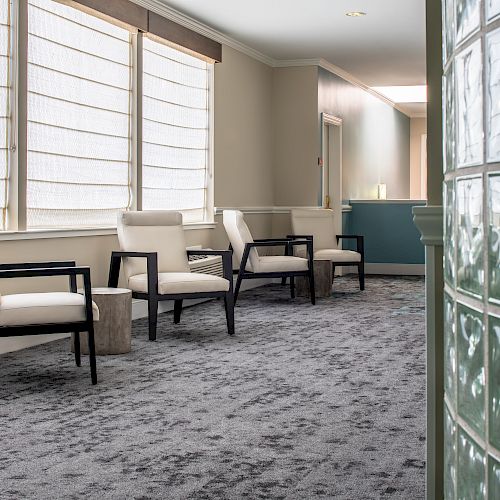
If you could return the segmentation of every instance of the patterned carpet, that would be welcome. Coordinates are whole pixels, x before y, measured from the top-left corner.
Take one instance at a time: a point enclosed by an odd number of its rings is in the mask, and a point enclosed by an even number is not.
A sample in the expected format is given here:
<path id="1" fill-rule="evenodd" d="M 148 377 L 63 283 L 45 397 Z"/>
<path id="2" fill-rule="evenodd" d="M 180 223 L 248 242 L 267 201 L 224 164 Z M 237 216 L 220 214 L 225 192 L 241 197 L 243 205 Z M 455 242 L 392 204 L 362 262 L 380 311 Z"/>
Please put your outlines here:
<path id="1" fill-rule="evenodd" d="M 174 327 L 171 314 L 161 314 L 157 343 L 148 342 L 145 319 L 134 322 L 133 351 L 127 355 L 98 358 L 99 385 L 91 387 L 87 357 L 82 368 L 75 368 L 66 340 L 0 356 L 0 499 L 151 499 L 317 499 L 420 499 L 424 498 L 425 382 L 424 286 L 421 278 L 368 277 L 366 292 L 359 292 L 354 278 L 336 279 L 332 297 L 311 306 L 306 298 L 288 299 L 288 289 L 275 285 L 241 293 L 236 312 L 236 337 L 226 335 L 222 303 L 215 301 L 184 310 L 181 324 Z"/>

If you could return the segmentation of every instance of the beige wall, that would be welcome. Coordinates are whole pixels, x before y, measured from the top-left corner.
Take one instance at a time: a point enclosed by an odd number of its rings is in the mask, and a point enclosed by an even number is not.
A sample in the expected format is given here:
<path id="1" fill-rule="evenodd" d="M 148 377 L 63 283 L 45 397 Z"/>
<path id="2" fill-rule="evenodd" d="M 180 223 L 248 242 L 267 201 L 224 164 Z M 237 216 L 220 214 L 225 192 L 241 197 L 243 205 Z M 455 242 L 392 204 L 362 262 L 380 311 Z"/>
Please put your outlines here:
<path id="1" fill-rule="evenodd" d="M 274 171 L 275 177 L 274 204 L 278 206 L 310 206 L 317 205 L 318 197 L 318 188 L 320 180 L 320 170 L 317 163 L 319 139 L 317 123 L 318 90 L 317 86 L 318 70 L 317 66 L 275 68 L 273 83 L 273 115 L 274 137 Z"/>
<path id="2" fill-rule="evenodd" d="M 420 199 L 425 197 L 425 192 L 422 192 L 421 185 L 422 180 L 421 175 L 421 162 L 422 156 L 421 147 L 422 135 L 427 133 L 427 123 L 425 118 L 411 118 L 410 121 L 410 199 Z"/>
<path id="3" fill-rule="evenodd" d="M 223 62 L 215 65 L 215 206 L 269 206 L 273 204 L 272 111 L 272 87 L 273 69 L 266 65 L 228 47 L 223 46 Z"/>

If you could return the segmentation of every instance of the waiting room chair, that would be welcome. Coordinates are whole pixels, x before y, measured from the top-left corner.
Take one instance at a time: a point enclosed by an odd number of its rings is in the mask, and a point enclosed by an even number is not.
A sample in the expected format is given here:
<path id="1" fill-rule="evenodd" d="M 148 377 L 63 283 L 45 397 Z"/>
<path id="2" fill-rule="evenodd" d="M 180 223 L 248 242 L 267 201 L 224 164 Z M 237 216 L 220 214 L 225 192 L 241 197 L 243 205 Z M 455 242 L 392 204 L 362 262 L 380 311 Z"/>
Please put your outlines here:
<path id="1" fill-rule="evenodd" d="M 96 384 L 97 380 L 93 321 L 99 321 L 99 311 L 97 306 L 92 300 L 90 271 L 89 267 L 77 267 L 73 261 L 65 262 L 48 262 L 13 264 L 0 264 L 0 279 L 9 278 L 68 276 L 69 280 L 70 292 L 54 292 L 14 294 L 0 296 L 0 337 L 50 334 L 74 332 L 74 348 L 76 365 L 81 367 L 79 332 L 88 332 L 88 342 L 92 384 Z M 77 293 L 77 278 L 80 274 L 83 278 L 84 295 Z"/>
<path id="2" fill-rule="evenodd" d="M 230 251 L 208 250 L 186 250 L 185 236 L 180 211 L 155 211 L 121 212 L 118 217 L 118 236 L 121 251 L 112 252 L 108 285 L 113 288 L 118 286 L 121 262 L 123 258 L 127 286 L 132 290 L 132 297 L 148 301 L 149 337 L 151 341 L 156 340 L 158 305 L 160 301 L 174 300 L 174 324 L 180 323 L 183 300 L 190 299 L 224 297 L 227 326 L 229 335 L 234 334 L 234 306 L 231 255 Z M 188 255 L 221 255 L 223 263 L 224 278 L 214 275 L 191 272 L 188 262 Z"/>
<path id="3" fill-rule="evenodd" d="M 358 270 L 360 290 L 364 290 L 365 286 L 364 261 L 364 238 L 360 235 L 334 235 L 334 212 L 329 209 L 292 209 L 291 216 L 293 234 L 288 237 L 299 238 L 309 238 L 314 244 L 314 260 L 331 260 L 333 268 L 332 277 L 337 266 L 356 266 Z M 357 243 L 357 251 L 352 251 L 339 248 L 338 244 L 341 239 L 355 239 Z"/>
<path id="4" fill-rule="evenodd" d="M 290 278 L 293 284 L 293 279 L 298 276 L 305 276 L 309 281 L 311 292 L 311 303 L 315 304 L 313 261 L 313 247 L 311 241 L 303 240 L 293 240 L 289 238 L 253 239 L 249 229 L 244 220 L 243 213 L 237 210 L 223 210 L 223 224 L 230 242 L 230 246 L 239 264 L 239 268 L 234 297 L 236 303 L 240 287 L 243 279 L 270 278 Z M 257 247 L 276 247 L 281 245 L 285 250 L 285 255 L 260 256 Z M 295 246 L 306 246 L 305 254 L 306 258 L 291 255 Z M 292 286 L 291 295 L 294 299 L 294 287 Z"/>

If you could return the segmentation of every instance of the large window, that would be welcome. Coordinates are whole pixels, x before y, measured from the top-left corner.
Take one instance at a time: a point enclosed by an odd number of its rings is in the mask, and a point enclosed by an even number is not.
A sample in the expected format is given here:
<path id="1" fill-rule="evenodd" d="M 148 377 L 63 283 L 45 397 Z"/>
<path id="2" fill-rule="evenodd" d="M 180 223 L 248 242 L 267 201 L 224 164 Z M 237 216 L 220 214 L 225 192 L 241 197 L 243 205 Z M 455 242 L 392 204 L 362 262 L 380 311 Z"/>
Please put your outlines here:
<path id="1" fill-rule="evenodd" d="M 48 229 L 116 226 L 117 212 L 126 209 L 148 210 L 165 209 L 182 211 L 186 223 L 213 221 L 210 128 L 213 64 L 207 61 L 211 54 L 198 57 L 161 37 L 182 36 L 182 27 L 172 36 L 172 24 L 155 14 L 151 35 L 146 33 L 151 12 L 147 12 L 146 25 L 136 10 L 137 24 L 111 19 L 105 3 L 96 7 L 104 9 L 102 14 L 78 9 L 78 1 L 71 6 L 52 0 L 0 0 L 0 229 Z M 21 146 L 15 153 L 12 131 Z M 116 15 L 127 12 L 125 0 L 120 0 L 124 9 Z M 12 116 L 16 117 L 14 127 L 9 127 Z"/>
<path id="2" fill-rule="evenodd" d="M 179 209 L 183 211 L 185 221 L 198 221 L 204 219 L 207 197 L 207 178 L 209 155 L 209 108 L 209 68 L 206 62 L 154 41 L 144 38 L 143 68 L 143 209 Z"/>
<path id="3" fill-rule="evenodd" d="M 6 213 L 8 193 L 9 137 L 10 99 L 9 93 L 10 81 L 10 19 L 10 0 L 0 0 L 0 229 L 6 229 Z"/>
<path id="4" fill-rule="evenodd" d="M 70 7 L 47 0 L 30 0 L 28 15 L 29 25 L 28 48 L 28 122 L 27 225 L 32 228 L 50 227 L 115 225 L 117 211 L 130 207 L 131 114 L 131 95 L 130 36 L 128 31 Z"/>

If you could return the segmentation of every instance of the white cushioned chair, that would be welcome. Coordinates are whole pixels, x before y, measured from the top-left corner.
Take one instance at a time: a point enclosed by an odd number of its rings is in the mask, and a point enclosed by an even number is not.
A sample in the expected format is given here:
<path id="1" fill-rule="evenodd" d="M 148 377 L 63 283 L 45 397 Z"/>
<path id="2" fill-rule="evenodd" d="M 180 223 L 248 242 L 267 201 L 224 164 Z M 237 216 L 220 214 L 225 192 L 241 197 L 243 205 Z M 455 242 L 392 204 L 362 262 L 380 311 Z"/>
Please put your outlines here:
<path id="1" fill-rule="evenodd" d="M 125 278 L 134 298 L 148 300 L 149 340 L 156 340 L 158 301 L 174 300 L 174 323 L 180 323 L 183 299 L 224 297 L 228 334 L 234 334 L 234 305 L 232 279 L 231 255 L 229 251 L 209 250 L 186 250 L 186 244 L 181 213 L 174 211 L 131 211 L 120 213 L 118 217 L 118 235 L 121 252 L 112 252 L 110 267 L 109 287 L 117 287 L 122 259 L 124 263 Z M 224 278 L 212 275 L 190 272 L 188 261 L 188 255 L 220 255 L 223 261 Z"/>
<path id="2" fill-rule="evenodd" d="M 334 235 L 334 214 L 331 209 L 293 209 L 291 212 L 291 218 L 293 234 L 287 236 L 296 238 L 301 237 L 313 241 L 315 260 L 331 260 L 334 274 L 336 266 L 357 266 L 358 270 L 360 290 L 364 290 L 365 285 L 364 266 L 364 241 L 363 236 L 357 235 Z M 341 239 L 356 239 L 357 245 L 357 251 L 343 249 L 337 245 Z"/>
<path id="3" fill-rule="evenodd" d="M 243 279 L 267 278 L 290 278 L 292 282 L 291 295 L 294 299 L 293 279 L 297 276 L 303 276 L 309 279 L 311 294 L 311 302 L 315 305 L 314 280 L 312 250 L 312 242 L 305 240 L 294 240 L 290 238 L 253 239 L 249 229 L 244 220 L 243 213 L 237 210 L 223 210 L 223 222 L 230 244 L 231 249 L 239 263 L 238 276 L 234 296 L 236 302 L 240 287 Z M 285 255 L 275 256 L 260 256 L 257 247 L 275 247 L 282 245 L 285 249 Z M 292 255 L 295 246 L 305 246 L 304 257 L 297 257 Z"/>
<path id="4" fill-rule="evenodd" d="M 69 277 L 70 292 L 24 293 L 20 294 L 4 295 L 0 297 L 0 337 L 63 333 L 74 332 L 74 345 L 75 359 L 77 366 L 81 365 L 79 332 L 88 332 L 89 354 L 92 384 L 97 384 L 94 332 L 93 322 L 99 320 L 99 311 L 97 305 L 91 300 L 91 292 L 90 269 L 86 267 L 77 267 L 73 261 L 65 262 L 47 262 L 0 265 L 0 278 L 13 278 L 63 276 Z M 84 295 L 77 293 L 77 283 L 76 279 L 78 275 L 83 275 Z"/>

